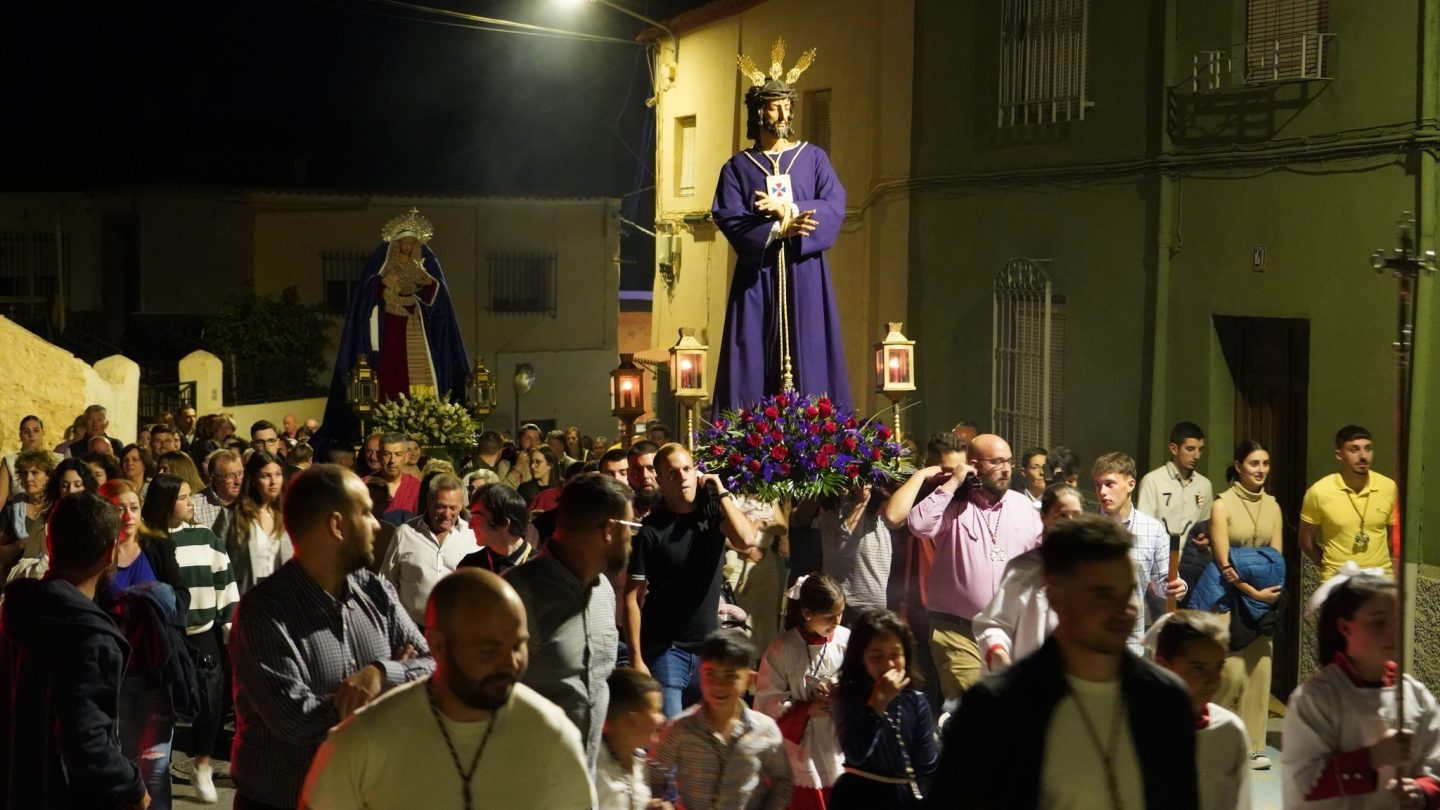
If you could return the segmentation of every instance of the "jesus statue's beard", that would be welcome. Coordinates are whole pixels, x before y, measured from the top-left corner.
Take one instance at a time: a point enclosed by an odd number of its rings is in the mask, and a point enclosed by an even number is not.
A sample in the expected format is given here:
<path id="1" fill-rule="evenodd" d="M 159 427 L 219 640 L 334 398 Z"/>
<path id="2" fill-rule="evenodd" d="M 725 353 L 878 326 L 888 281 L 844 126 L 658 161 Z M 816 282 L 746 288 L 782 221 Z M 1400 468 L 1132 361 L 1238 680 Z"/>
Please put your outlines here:
<path id="1" fill-rule="evenodd" d="M 765 130 L 775 136 L 788 141 L 795 135 L 788 119 L 774 121 L 766 120 L 761 124 Z"/>

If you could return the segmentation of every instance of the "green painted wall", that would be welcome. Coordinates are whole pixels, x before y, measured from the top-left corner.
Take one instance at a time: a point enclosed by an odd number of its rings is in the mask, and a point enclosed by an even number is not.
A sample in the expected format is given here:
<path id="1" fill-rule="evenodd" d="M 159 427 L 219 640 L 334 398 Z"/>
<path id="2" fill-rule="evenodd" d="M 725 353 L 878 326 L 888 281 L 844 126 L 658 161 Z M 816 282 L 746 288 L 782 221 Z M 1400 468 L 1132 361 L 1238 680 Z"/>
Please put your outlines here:
<path id="1" fill-rule="evenodd" d="M 991 286 L 1008 257 L 1049 258 L 1057 292 L 1066 296 L 1065 438 L 1087 462 L 1106 450 L 1126 450 L 1145 468 L 1163 461 L 1164 426 L 1186 417 L 1203 423 L 1212 437 L 1205 472 L 1220 480 L 1234 440 L 1234 388 L 1210 320 L 1214 314 L 1306 318 L 1312 326 L 1306 479 L 1334 471 L 1330 436 L 1347 421 L 1366 424 L 1376 433 L 1379 470 L 1393 471 L 1395 281 L 1366 270 L 1371 250 L 1394 245 L 1394 221 L 1401 210 L 1420 210 L 1422 232 L 1434 231 L 1434 162 L 1396 140 L 1415 127 L 1421 81 L 1436 69 L 1421 58 L 1434 35 L 1435 0 L 1397 0 L 1381 15 L 1365 0 L 1331 0 L 1328 28 L 1339 36 L 1327 53 L 1334 80 L 1195 96 L 1169 90 L 1187 85 L 1195 52 L 1233 47 L 1244 38 L 1244 0 L 1179 0 L 1142 4 L 1090 3 L 1090 85 L 1095 104 L 1082 123 L 1001 129 L 995 125 L 1000 4 L 919 0 L 916 5 L 915 117 L 913 151 L 910 336 L 919 341 L 920 404 L 909 413 L 917 433 L 945 428 L 961 417 L 990 422 Z M 1440 490 L 1416 480 L 1409 514 L 1424 537 L 1418 561 L 1440 565 L 1440 528 L 1426 532 L 1424 515 L 1440 515 Z M 1413 447 L 1440 433 L 1440 409 L 1420 408 Z M 1421 400 L 1440 386 L 1428 373 L 1428 339 L 1422 341 Z M 1266 247 L 1266 272 L 1252 272 L 1251 249 Z M 1337 147 L 1350 150 L 1318 160 L 1309 152 Z M 1392 139 L 1361 154 L 1358 146 L 1380 137 Z M 1424 475 L 1424 452 L 1415 452 L 1414 475 Z"/>

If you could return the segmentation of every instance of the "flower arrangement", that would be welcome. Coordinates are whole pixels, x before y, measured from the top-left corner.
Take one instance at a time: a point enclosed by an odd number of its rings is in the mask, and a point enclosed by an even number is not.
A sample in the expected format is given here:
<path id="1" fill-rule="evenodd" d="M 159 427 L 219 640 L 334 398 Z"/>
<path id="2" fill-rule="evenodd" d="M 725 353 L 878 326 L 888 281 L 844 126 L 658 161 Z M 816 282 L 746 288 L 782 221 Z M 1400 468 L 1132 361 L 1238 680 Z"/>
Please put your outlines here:
<path id="1" fill-rule="evenodd" d="M 717 474 L 729 489 L 767 502 L 839 495 L 862 483 L 880 484 L 900 478 L 903 451 L 884 422 L 859 419 L 852 413 L 836 408 L 828 397 L 814 397 L 789 393 L 775 394 L 748 408 L 723 412 L 722 418 L 700 436 L 694 455 L 707 472 Z"/>
<path id="2" fill-rule="evenodd" d="M 375 429 L 382 432 L 402 432 L 422 445 L 467 451 L 476 444 L 477 426 L 470 413 L 463 404 L 432 395 L 402 396 L 380 403 L 375 407 L 373 422 Z"/>

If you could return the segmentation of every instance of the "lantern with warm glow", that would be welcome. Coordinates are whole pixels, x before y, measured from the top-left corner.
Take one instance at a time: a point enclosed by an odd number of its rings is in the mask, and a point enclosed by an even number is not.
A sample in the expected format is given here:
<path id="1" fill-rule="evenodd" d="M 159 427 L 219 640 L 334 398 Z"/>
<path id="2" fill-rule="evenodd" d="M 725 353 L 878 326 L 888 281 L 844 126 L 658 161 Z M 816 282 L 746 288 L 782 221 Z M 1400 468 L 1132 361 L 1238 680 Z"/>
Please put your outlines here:
<path id="1" fill-rule="evenodd" d="M 686 433 L 686 446 L 693 449 L 695 410 L 701 400 L 708 396 L 705 375 L 708 347 L 697 341 L 694 328 L 680 328 L 678 343 L 670 349 L 670 373 L 674 396 L 685 407 L 687 424 Z"/>
<path id="2" fill-rule="evenodd" d="M 493 411 L 497 404 L 497 395 L 492 372 L 484 364 L 482 359 L 477 357 L 474 369 L 467 377 L 465 391 L 467 404 L 475 415 L 482 428 L 486 417 Z"/>
<path id="3" fill-rule="evenodd" d="M 365 424 L 372 414 L 378 399 L 378 382 L 365 354 L 360 352 L 355 366 L 350 374 L 347 386 L 347 396 L 350 406 L 360 425 L 360 433 L 363 439 L 365 435 Z"/>
<path id="4" fill-rule="evenodd" d="M 632 353 L 622 353 L 620 357 L 621 362 L 611 373 L 612 415 L 621 420 L 625 425 L 624 440 L 627 444 L 633 433 L 634 422 L 646 412 L 644 389 L 644 370 L 634 364 Z"/>
<path id="5" fill-rule="evenodd" d="M 875 392 L 884 395 L 894 403 L 895 432 L 897 439 L 901 434 L 899 405 L 909 392 L 916 390 L 914 375 L 914 351 L 915 341 L 907 339 L 901 331 L 904 322 L 887 322 L 887 334 L 883 340 L 875 344 Z"/>

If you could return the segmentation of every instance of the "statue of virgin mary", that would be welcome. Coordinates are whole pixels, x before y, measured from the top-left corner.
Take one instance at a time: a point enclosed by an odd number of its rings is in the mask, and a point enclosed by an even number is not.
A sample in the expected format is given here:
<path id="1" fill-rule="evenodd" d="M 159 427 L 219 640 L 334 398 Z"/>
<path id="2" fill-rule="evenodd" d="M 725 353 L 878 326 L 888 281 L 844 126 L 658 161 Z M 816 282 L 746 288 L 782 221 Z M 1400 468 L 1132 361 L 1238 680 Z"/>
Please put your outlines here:
<path id="1" fill-rule="evenodd" d="M 346 395 L 349 377 L 362 351 L 376 373 L 380 402 L 404 395 L 434 395 L 462 401 L 469 364 L 442 269 L 428 243 L 434 233 L 431 223 L 413 207 L 408 214 L 389 221 L 381 231 L 382 241 L 368 261 L 362 279 L 352 293 L 351 304 L 343 327 L 321 434 L 331 441 L 353 439 L 357 426 Z"/>

